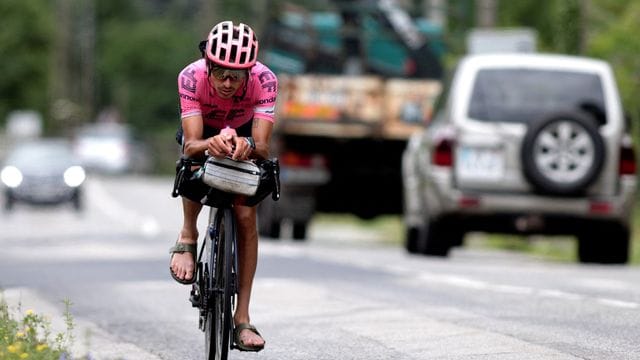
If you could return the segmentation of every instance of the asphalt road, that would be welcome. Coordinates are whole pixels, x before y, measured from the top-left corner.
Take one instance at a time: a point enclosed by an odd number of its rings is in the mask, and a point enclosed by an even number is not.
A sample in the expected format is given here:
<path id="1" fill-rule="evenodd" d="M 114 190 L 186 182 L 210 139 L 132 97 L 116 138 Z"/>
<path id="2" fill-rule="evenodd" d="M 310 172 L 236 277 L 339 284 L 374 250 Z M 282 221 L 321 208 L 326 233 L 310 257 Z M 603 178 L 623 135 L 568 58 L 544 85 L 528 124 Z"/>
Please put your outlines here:
<path id="1" fill-rule="evenodd" d="M 266 350 L 257 354 L 231 352 L 231 359 L 595 359 L 640 359 L 640 268 L 624 266 L 593 266 L 553 263 L 513 253 L 458 249 L 447 260 L 406 255 L 401 248 L 390 246 L 368 229 L 343 225 L 328 227 L 311 226 L 309 242 L 261 240 L 260 259 L 252 300 L 252 320 L 267 340 Z M 202 359 L 203 335 L 197 328 L 197 313 L 188 302 L 188 288 L 175 283 L 168 274 L 168 249 L 174 241 L 180 224 L 180 203 L 169 196 L 172 178 L 97 178 L 93 177 L 87 185 L 87 211 L 77 215 L 70 207 L 42 208 L 19 206 L 14 213 L 0 216 L 0 288 L 16 313 L 29 309 L 52 317 L 54 329 L 62 329 L 63 299 L 69 299 L 76 326 L 76 355 L 91 353 L 94 359 L 156 360 Z"/>

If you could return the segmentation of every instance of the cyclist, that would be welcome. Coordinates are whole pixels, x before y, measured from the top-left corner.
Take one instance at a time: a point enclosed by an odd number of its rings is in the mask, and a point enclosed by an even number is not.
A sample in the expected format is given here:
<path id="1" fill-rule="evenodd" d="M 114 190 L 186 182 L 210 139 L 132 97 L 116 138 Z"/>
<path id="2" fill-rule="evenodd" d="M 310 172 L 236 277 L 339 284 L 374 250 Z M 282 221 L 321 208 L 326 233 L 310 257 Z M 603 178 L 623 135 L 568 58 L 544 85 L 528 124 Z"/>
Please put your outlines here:
<path id="1" fill-rule="evenodd" d="M 181 118 L 181 126 L 177 138 L 182 145 L 184 155 L 191 158 L 203 157 L 206 150 L 215 157 L 231 156 L 234 160 L 259 159 L 268 159 L 277 91 L 277 78 L 269 68 L 257 61 L 258 42 L 254 31 L 246 24 L 223 21 L 213 27 L 206 41 L 201 43 L 202 58 L 186 66 L 178 76 Z M 233 206 L 238 223 L 239 286 L 236 310 L 234 316 L 234 340 L 238 348 L 245 351 L 261 351 L 266 343 L 254 326 L 250 325 L 249 306 L 252 285 L 257 265 L 258 243 L 256 207 Z M 203 205 L 196 201 L 205 194 L 193 194 L 189 196 L 184 192 L 182 198 L 184 222 L 175 246 L 171 248 L 170 272 L 179 283 L 188 284 L 195 282 L 195 251 L 198 237 L 197 218 Z"/>

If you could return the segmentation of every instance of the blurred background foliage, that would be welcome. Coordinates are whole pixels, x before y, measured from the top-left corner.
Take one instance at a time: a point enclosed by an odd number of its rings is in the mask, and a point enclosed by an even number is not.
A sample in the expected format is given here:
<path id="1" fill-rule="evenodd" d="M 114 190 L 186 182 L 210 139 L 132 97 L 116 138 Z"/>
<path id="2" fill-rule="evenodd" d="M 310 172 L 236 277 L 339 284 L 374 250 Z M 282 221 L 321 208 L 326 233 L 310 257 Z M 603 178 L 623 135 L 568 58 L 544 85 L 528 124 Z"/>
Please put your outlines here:
<path id="1" fill-rule="evenodd" d="M 286 2 L 279 0 L 3 0 L 0 4 L 0 22 L 3 26 L 0 38 L 0 128 L 4 125 L 7 113 L 16 109 L 36 109 L 44 115 L 46 133 L 62 136 L 80 124 L 93 121 L 103 109 L 114 109 L 147 140 L 158 154 L 173 152 L 172 135 L 178 124 L 177 74 L 185 65 L 198 57 L 197 45 L 212 25 L 224 19 L 247 22 L 259 32 L 272 15 Z M 538 32 L 538 47 L 541 51 L 594 56 L 611 62 L 614 66 L 626 109 L 636 123 L 640 115 L 640 56 L 640 2 L 633 0 L 494 0 L 497 27 L 532 27 Z M 476 25 L 477 0 L 448 0 L 445 36 L 447 44 L 446 64 L 451 64 L 464 53 L 466 33 Z M 312 10 L 332 8 L 331 1 L 288 1 Z M 420 16 L 425 0 L 407 0 L 403 2 L 413 15 Z"/>

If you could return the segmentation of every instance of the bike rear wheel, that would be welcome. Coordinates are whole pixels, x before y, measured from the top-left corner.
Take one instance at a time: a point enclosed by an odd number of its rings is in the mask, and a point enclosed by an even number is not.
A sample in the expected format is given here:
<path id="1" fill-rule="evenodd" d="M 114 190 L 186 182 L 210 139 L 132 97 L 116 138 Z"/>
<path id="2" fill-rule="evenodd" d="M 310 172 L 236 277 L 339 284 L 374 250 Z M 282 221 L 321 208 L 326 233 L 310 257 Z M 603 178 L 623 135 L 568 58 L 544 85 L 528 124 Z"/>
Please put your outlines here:
<path id="1" fill-rule="evenodd" d="M 233 255 L 236 231 L 232 211 L 228 209 L 219 209 L 216 215 L 213 234 L 208 244 L 209 248 L 210 270 L 208 280 L 210 292 L 205 331 L 205 355 L 208 360 L 226 360 L 228 355 L 233 327 L 233 309 L 234 301 L 233 272 L 234 264 Z"/>

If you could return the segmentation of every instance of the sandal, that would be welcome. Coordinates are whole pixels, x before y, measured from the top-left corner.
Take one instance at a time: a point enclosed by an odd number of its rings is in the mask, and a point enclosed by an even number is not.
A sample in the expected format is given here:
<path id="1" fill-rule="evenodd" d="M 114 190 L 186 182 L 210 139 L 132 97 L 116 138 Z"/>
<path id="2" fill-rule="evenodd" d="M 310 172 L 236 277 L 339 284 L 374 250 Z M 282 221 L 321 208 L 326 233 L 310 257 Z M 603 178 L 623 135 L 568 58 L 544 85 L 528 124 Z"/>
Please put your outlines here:
<path id="1" fill-rule="evenodd" d="M 196 279 L 195 272 L 195 265 L 197 250 L 197 244 L 192 244 L 177 242 L 174 246 L 169 249 L 169 253 L 172 254 L 171 259 L 173 258 L 173 253 L 181 253 L 188 252 L 192 255 L 194 263 L 194 272 L 191 279 L 187 280 L 178 278 L 174 272 L 172 271 L 171 266 L 169 267 L 170 273 L 174 280 L 182 284 L 187 285 L 195 283 Z"/>
<path id="2" fill-rule="evenodd" d="M 261 345 L 254 345 L 252 346 L 246 345 L 240 341 L 240 332 L 246 329 L 249 330 L 262 338 L 262 335 L 258 331 L 255 326 L 247 323 L 242 323 L 234 326 L 234 343 L 235 347 L 241 351 L 253 352 L 257 352 L 261 351 L 264 347 L 264 343 Z"/>

